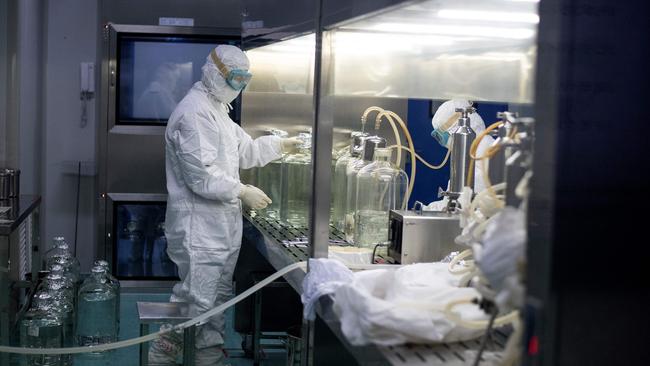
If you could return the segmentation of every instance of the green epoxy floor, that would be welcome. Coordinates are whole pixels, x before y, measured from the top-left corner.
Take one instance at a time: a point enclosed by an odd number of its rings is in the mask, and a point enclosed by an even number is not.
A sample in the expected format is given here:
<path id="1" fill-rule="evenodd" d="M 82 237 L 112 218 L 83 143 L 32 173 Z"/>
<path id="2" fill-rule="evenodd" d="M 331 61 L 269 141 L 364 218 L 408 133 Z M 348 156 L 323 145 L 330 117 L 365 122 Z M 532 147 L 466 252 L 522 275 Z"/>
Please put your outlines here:
<path id="1" fill-rule="evenodd" d="M 139 293 L 125 292 L 121 293 L 120 340 L 134 338 L 139 336 L 139 324 L 136 307 L 136 302 L 140 301 L 159 302 L 168 302 L 170 294 L 150 293 Z M 239 334 L 234 331 L 233 322 L 233 309 L 231 308 L 226 313 L 226 341 L 225 348 L 229 357 L 226 364 L 232 366 L 248 366 L 253 365 L 252 359 L 244 358 L 241 346 L 241 338 Z M 110 365 L 121 366 L 139 366 L 139 348 L 137 345 L 130 347 L 124 348 L 117 350 L 110 356 L 111 360 L 85 360 L 81 362 L 77 361 L 73 365 L 94 366 L 106 366 Z M 269 366 L 278 366 L 286 364 L 286 352 L 282 350 L 273 349 L 264 351 L 264 357 L 260 365 Z M 11 365 L 19 365 L 18 360 L 13 356 Z"/>
<path id="2" fill-rule="evenodd" d="M 136 293 L 121 293 L 120 340 L 132 338 L 139 336 L 139 325 L 136 308 L 136 302 L 140 301 L 163 302 L 169 301 L 170 294 Z M 234 331 L 233 320 L 233 309 L 231 308 L 226 313 L 226 341 L 225 348 L 229 356 L 227 363 L 232 366 L 248 366 L 253 364 L 251 359 L 243 358 L 243 352 L 241 348 L 241 343 L 242 339 L 238 333 Z M 125 366 L 139 366 L 139 348 L 136 346 L 122 349 L 116 351 L 114 365 Z M 265 352 L 265 358 L 261 364 L 267 366 L 276 366 L 285 365 L 286 353 L 281 350 L 269 350 Z"/>

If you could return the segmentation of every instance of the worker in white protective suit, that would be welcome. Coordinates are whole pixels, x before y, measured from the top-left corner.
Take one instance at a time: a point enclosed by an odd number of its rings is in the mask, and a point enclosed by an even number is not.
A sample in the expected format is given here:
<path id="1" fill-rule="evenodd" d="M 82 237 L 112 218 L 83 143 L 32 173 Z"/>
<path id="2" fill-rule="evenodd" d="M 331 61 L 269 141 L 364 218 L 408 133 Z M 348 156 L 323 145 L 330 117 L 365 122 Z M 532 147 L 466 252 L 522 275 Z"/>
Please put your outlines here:
<path id="1" fill-rule="evenodd" d="M 178 267 L 180 282 L 174 286 L 170 302 L 184 302 L 189 304 L 190 316 L 194 317 L 225 302 L 232 293 L 232 278 L 241 244 L 242 228 L 241 203 L 256 210 L 266 207 L 271 201 L 266 194 L 256 187 L 240 183 L 238 170 L 262 166 L 295 149 L 300 142 L 297 138 L 282 139 L 275 136 L 264 136 L 254 140 L 228 117 L 229 103 L 235 99 L 251 78 L 248 58 L 239 48 L 221 44 L 210 53 L 202 70 L 202 79 L 194 85 L 170 116 L 165 134 L 166 146 L 166 172 L 168 196 L 165 230 L 168 245 L 167 252 L 170 258 Z M 196 365 L 223 365 L 224 315 L 217 315 L 198 327 L 196 338 Z M 152 343 L 149 358 L 149 365 L 172 365 L 182 349 L 181 335 L 171 332 Z"/>
<path id="2" fill-rule="evenodd" d="M 461 114 L 455 112 L 456 108 L 465 108 L 473 104 L 466 100 L 458 99 L 454 99 L 445 102 L 437 109 L 432 119 L 432 124 L 433 128 L 432 137 L 442 146 L 449 149 L 451 145 L 450 133 L 458 124 L 458 120 Z M 486 184 L 483 178 L 482 168 L 484 163 L 479 160 L 475 163 L 474 180 L 474 193 L 480 192 L 486 188 Z M 469 115 L 471 127 L 477 135 L 484 131 L 486 127 L 483 120 L 479 114 L 475 112 Z M 441 200 L 432 202 L 428 205 L 424 206 L 424 210 L 440 211 L 446 209 L 449 199 L 445 197 Z M 477 148 L 477 156 L 483 156 L 494 140 L 491 136 L 487 135 L 482 139 Z"/>

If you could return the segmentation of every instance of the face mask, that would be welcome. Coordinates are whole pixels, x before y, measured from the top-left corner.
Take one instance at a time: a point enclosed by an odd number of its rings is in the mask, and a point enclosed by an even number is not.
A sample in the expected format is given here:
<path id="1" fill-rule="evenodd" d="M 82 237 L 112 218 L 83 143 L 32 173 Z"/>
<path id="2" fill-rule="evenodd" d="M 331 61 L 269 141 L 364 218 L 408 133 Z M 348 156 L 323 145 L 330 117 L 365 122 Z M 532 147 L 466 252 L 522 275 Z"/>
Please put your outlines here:
<path id="1" fill-rule="evenodd" d="M 458 119 L 461 115 L 460 113 L 456 112 L 440 127 L 432 131 L 431 136 L 443 147 L 447 148 L 450 136 L 449 132 L 447 131 Z"/>
<path id="2" fill-rule="evenodd" d="M 446 148 L 450 135 L 447 131 L 441 131 L 437 129 L 433 131 L 432 130 L 431 136 L 442 146 Z"/>
<path id="3" fill-rule="evenodd" d="M 217 67 L 230 87 L 237 91 L 240 91 L 248 84 L 252 77 L 252 74 L 245 70 L 240 69 L 230 70 L 223 64 L 213 49 L 211 53 L 211 58 L 213 62 Z"/>

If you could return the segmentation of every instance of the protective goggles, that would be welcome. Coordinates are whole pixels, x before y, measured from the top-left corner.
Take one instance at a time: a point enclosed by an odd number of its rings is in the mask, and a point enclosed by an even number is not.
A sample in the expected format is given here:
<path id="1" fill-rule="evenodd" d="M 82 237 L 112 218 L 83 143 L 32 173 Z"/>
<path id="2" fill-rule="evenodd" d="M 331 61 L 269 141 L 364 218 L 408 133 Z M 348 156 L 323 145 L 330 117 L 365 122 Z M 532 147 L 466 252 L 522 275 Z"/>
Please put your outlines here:
<path id="1" fill-rule="evenodd" d="M 245 70 L 240 69 L 230 70 L 228 68 L 219 58 L 216 53 L 214 49 L 210 53 L 211 58 L 213 62 L 217 67 L 230 87 L 231 87 L 235 90 L 241 90 L 248 84 L 252 77 L 252 74 Z"/>
<path id="2" fill-rule="evenodd" d="M 461 115 L 460 113 L 456 112 L 442 125 L 438 128 L 432 131 L 431 135 L 441 146 L 446 147 L 450 136 L 449 132 L 447 131 L 458 119 Z"/>

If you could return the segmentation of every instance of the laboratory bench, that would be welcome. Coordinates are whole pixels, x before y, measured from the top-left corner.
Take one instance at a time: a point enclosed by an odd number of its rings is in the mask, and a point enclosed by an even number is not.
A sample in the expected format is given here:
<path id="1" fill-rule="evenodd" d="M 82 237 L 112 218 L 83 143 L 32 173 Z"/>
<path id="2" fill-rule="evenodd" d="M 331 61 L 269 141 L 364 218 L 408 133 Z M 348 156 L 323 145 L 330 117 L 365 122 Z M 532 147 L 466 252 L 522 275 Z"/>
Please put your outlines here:
<path id="1" fill-rule="evenodd" d="M 481 342 L 480 338 L 475 340 L 441 344 L 428 344 L 393 346 L 355 346 L 349 343 L 342 333 L 340 321 L 333 310 L 333 298 L 324 295 L 316 306 L 317 319 L 314 323 L 313 354 L 314 365 L 348 364 L 369 365 L 458 365 L 472 362 Z M 244 245 L 251 245 L 277 270 L 294 263 L 308 260 L 309 254 L 306 229 L 290 227 L 276 220 L 244 213 Z M 503 350 L 510 331 L 496 328 L 486 348 L 486 354 L 497 355 Z M 302 282 L 307 272 L 299 268 L 284 276 L 286 280 L 299 296 L 302 292 Z M 346 245 L 343 236 L 335 228 L 330 229 L 330 244 Z"/>

